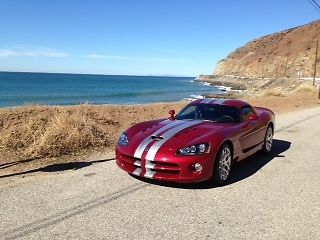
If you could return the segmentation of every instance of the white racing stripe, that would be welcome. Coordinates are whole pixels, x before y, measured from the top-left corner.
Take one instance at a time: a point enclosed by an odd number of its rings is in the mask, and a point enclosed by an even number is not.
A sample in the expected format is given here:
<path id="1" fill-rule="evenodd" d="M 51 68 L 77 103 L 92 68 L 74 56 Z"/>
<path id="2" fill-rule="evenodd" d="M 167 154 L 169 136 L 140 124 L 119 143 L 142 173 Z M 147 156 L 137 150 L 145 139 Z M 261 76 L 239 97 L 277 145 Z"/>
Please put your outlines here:
<path id="1" fill-rule="evenodd" d="M 209 103 L 213 100 L 211 99 L 205 99 L 200 102 L 202 103 Z"/>
<path id="2" fill-rule="evenodd" d="M 140 159 L 146 147 L 153 141 L 152 136 L 156 136 L 162 132 L 165 132 L 161 135 L 162 139 L 156 142 L 152 145 L 147 154 L 145 164 L 146 172 L 143 177 L 149 178 L 153 178 L 156 172 L 152 170 L 156 166 L 150 161 L 153 161 L 156 154 L 161 146 L 177 133 L 189 127 L 193 126 L 202 122 L 201 120 L 189 121 L 177 120 L 173 122 L 170 120 L 166 120 L 163 122 L 169 121 L 171 122 L 162 127 L 154 132 L 149 136 L 142 141 L 137 148 L 133 156 Z M 141 172 L 141 168 L 136 168 L 133 172 L 134 175 L 140 176 Z M 135 164 L 136 166 L 141 165 L 140 161 L 136 161 Z"/>
<path id="3" fill-rule="evenodd" d="M 144 139 L 140 144 L 135 151 L 134 156 L 135 158 L 139 158 L 140 159 L 145 149 L 153 140 L 151 137 L 152 135 L 156 135 L 170 128 L 183 123 L 185 121 L 178 120 L 174 121 L 170 120 L 166 120 L 161 123 L 164 123 L 169 122 L 168 124 L 162 127 L 154 132 L 149 136 Z"/>
<path id="4" fill-rule="evenodd" d="M 200 120 L 193 120 L 191 121 L 185 122 L 185 123 L 170 130 L 164 133 L 161 137 L 163 137 L 164 138 L 160 140 L 153 144 L 149 150 L 146 157 L 146 160 L 151 161 L 153 161 L 160 147 L 165 143 L 172 137 L 179 132 L 185 129 L 200 123 L 204 121 Z"/>
<path id="5" fill-rule="evenodd" d="M 137 175 L 135 176 L 140 176 L 141 170 L 141 168 L 136 168 L 133 172 L 132 174 Z"/>
<path id="6" fill-rule="evenodd" d="M 214 104 L 223 104 L 225 100 L 226 99 L 216 99 L 215 101 L 214 99 Z"/>
<path id="7" fill-rule="evenodd" d="M 155 168 L 155 164 L 150 161 L 146 160 L 145 168 L 148 169 L 154 169 Z"/>
<path id="8" fill-rule="evenodd" d="M 219 104 L 223 104 L 225 100 L 226 99 L 205 99 L 200 102 L 206 104 L 210 103 Z"/>
<path id="9" fill-rule="evenodd" d="M 155 164 L 150 161 L 146 160 L 145 166 L 146 170 L 146 174 L 145 172 L 144 177 L 149 178 L 153 178 L 153 176 L 154 176 L 156 172 L 152 170 L 155 168 Z"/>
<path id="10" fill-rule="evenodd" d="M 144 175 L 144 177 L 149 178 L 153 178 L 153 176 L 154 176 L 156 172 L 152 171 L 147 171 Z"/>
<path id="11" fill-rule="evenodd" d="M 141 161 L 135 161 L 134 164 L 136 166 L 141 167 Z"/>

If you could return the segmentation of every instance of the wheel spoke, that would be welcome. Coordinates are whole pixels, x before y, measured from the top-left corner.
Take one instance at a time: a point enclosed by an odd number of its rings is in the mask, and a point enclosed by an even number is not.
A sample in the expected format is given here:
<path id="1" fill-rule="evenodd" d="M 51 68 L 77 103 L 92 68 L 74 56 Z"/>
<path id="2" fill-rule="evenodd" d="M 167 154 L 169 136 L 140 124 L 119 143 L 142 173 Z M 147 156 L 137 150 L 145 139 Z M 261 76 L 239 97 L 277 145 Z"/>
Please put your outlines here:
<path id="1" fill-rule="evenodd" d="M 231 153 L 229 148 L 227 147 L 222 150 L 221 158 L 219 162 L 219 173 L 222 180 L 226 180 L 229 174 L 231 166 Z"/>
<path id="2" fill-rule="evenodd" d="M 265 141 L 265 149 L 267 152 L 271 151 L 273 140 L 273 132 L 271 127 L 270 126 L 267 130 Z"/>

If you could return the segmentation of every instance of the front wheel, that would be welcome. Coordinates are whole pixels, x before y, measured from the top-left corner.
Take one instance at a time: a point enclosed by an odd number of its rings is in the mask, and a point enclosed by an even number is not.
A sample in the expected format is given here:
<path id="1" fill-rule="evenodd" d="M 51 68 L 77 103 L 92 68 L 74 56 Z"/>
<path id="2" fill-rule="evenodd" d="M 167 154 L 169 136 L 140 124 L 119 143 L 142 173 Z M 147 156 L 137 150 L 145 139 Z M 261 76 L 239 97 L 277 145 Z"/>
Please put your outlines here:
<path id="1" fill-rule="evenodd" d="M 212 178 L 215 183 L 222 184 L 226 182 L 230 173 L 232 162 L 232 154 L 230 146 L 228 144 L 224 144 L 221 148 L 216 158 L 213 171 L 213 176 Z"/>
<path id="2" fill-rule="evenodd" d="M 273 142 L 273 129 L 271 125 L 269 125 L 267 129 L 265 137 L 263 146 L 262 151 L 263 152 L 267 154 L 268 153 L 271 151 Z"/>

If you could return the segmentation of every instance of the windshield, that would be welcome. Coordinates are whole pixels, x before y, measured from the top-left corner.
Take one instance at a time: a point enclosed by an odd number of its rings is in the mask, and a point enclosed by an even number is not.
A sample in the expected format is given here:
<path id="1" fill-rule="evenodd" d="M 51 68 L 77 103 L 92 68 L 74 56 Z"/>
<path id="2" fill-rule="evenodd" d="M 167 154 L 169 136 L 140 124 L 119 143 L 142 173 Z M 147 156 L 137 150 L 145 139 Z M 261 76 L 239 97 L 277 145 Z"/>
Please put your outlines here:
<path id="1" fill-rule="evenodd" d="M 176 117 L 178 120 L 187 119 L 194 119 L 207 120 L 215 122 L 224 122 L 229 123 L 234 122 L 238 122 L 238 109 L 235 107 L 226 106 L 222 105 L 202 104 L 199 104 L 197 105 L 189 105 L 184 108 L 180 112 Z"/>

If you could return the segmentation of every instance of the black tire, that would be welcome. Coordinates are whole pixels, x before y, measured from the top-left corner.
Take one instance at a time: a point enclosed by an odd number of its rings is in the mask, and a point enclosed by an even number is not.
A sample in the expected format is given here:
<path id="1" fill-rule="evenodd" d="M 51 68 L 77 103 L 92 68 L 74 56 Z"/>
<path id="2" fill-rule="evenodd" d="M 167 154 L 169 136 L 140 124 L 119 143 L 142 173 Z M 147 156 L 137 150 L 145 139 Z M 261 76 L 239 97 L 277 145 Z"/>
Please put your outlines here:
<path id="1" fill-rule="evenodd" d="M 272 150 L 273 138 L 273 129 L 271 125 L 269 124 L 267 128 L 264 140 L 264 145 L 263 143 L 262 151 L 264 154 L 268 154 Z"/>
<path id="2" fill-rule="evenodd" d="M 226 182 L 230 174 L 232 165 L 232 160 L 233 154 L 230 145 L 226 143 L 224 144 L 223 144 L 218 153 L 216 157 L 214 166 L 213 171 L 212 181 L 217 184 L 222 185 Z"/>

